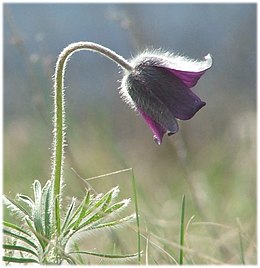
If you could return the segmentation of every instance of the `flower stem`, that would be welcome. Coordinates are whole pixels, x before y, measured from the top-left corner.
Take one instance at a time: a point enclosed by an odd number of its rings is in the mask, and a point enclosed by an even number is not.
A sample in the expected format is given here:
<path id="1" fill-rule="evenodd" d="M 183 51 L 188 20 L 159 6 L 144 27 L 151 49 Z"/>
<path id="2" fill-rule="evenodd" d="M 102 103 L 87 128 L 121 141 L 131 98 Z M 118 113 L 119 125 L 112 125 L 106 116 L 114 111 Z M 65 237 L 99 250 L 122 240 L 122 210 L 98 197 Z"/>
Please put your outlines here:
<path id="1" fill-rule="evenodd" d="M 89 42 L 76 42 L 78 43 L 73 43 L 66 47 L 60 54 L 57 61 L 56 66 L 54 80 L 54 118 L 53 122 L 54 126 L 53 135 L 53 144 L 52 146 L 53 150 L 52 161 L 53 159 L 52 171 L 53 191 L 54 199 L 58 197 L 58 200 L 60 200 L 61 184 L 62 180 L 63 166 L 64 157 L 65 135 L 65 112 L 64 89 L 64 76 L 65 72 L 66 64 L 69 58 L 74 52 L 82 50 L 90 50 L 101 54 L 107 57 L 115 62 L 124 69 L 128 71 L 132 71 L 133 67 L 121 56 L 117 54 L 113 51 L 107 48 L 95 43 Z"/>

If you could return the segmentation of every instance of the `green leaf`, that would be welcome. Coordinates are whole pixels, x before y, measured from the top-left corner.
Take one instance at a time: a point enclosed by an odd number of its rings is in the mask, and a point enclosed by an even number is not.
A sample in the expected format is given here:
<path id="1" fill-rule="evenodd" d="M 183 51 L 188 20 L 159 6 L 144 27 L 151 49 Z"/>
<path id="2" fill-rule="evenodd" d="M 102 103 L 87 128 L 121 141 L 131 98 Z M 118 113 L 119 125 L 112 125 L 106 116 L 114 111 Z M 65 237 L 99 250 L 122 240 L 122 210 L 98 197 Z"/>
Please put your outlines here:
<path id="1" fill-rule="evenodd" d="M 48 180 L 42 191 L 43 204 L 43 208 L 42 209 L 44 212 L 44 221 L 43 219 L 44 225 L 44 230 L 45 236 L 47 239 L 51 239 L 51 232 L 52 228 L 51 223 L 51 187 L 51 182 L 49 181 Z"/>
<path id="2" fill-rule="evenodd" d="M 33 220 L 36 231 L 40 234 L 43 235 L 44 233 L 42 221 L 43 215 L 41 206 L 42 204 L 42 198 L 41 185 L 39 181 L 37 180 L 35 180 L 33 184 L 33 188 L 35 200 L 35 209 L 33 213 Z"/>
<path id="3" fill-rule="evenodd" d="M 90 223 L 96 222 L 100 220 L 106 216 L 107 215 L 103 212 L 100 213 L 100 211 L 97 211 L 97 212 L 85 221 L 76 229 L 77 231 L 87 226 L 88 225 L 92 224 Z"/>
<path id="4" fill-rule="evenodd" d="M 31 222 L 30 223 L 26 217 L 25 219 L 26 221 L 28 226 L 29 226 L 31 231 L 34 235 L 40 244 L 44 252 L 46 246 L 48 243 L 48 239 L 44 237 L 44 235 L 38 233 L 34 228 Z"/>
<path id="5" fill-rule="evenodd" d="M 90 193 L 88 190 L 87 194 L 84 199 L 80 206 L 81 207 L 79 216 L 73 227 L 74 229 L 78 229 L 77 228 L 84 217 L 85 217 L 89 202 L 90 198 Z"/>
<path id="6" fill-rule="evenodd" d="M 107 197 L 107 194 L 106 196 L 98 195 L 97 197 L 88 204 L 88 208 L 85 212 L 84 218 L 90 214 L 94 211 L 94 213 L 98 213 L 94 210 L 100 209 L 98 210 L 99 212 L 101 208 L 98 208 L 104 203 Z M 73 220 L 77 214 L 82 211 L 82 206 L 86 207 L 85 200 L 86 196 L 80 205 L 77 209 L 73 216 L 69 226 L 68 229 L 72 229 L 72 228 L 76 230 L 76 227 L 74 227 L 78 224 L 76 224 L 80 218 L 80 215 L 74 222 Z M 91 207 L 90 204 L 93 204 Z M 89 197 L 91 197 L 90 195 Z M 99 197 L 101 196 L 101 198 Z M 110 191 L 109 192 L 110 194 Z"/>
<path id="7" fill-rule="evenodd" d="M 37 257 L 38 255 L 37 253 L 30 249 L 25 247 L 15 245 L 3 244 L 3 249 L 8 250 L 16 250 L 26 252 L 31 254 Z"/>
<path id="8" fill-rule="evenodd" d="M 111 194 L 111 198 L 114 199 L 117 195 L 119 191 L 118 186 L 117 186 L 113 188 L 104 195 L 98 200 L 93 200 L 93 204 L 95 204 L 90 208 L 89 208 L 86 215 L 85 216 L 89 215 L 91 213 L 101 206 L 106 204 L 105 203 Z"/>
<path id="9" fill-rule="evenodd" d="M 80 265 L 84 265 L 85 264 L 83 259 L 79 253 L 77 256 L 77 259 Z M 75 241 L 73 245 L 73 246 L 75 250 L 75 251 L 79 251 L 79 247 L 77 243 Z"/>
<path id="10" fill-rule="evenodd" d="M 69 225 L 67 229 L 69 229 L 73 228 L 73 227 L 77 221 L 78 218 L 75 217 L 80 213 L 82 204 L 84 203 L 85 197 L 84 199 L 80 205 L 78 207 L 71 217 L 68 224 Z"/>
<path id="11" fill-rule="evenodd" d="M 118 220 L 108 222 L 99 224 L 93 226 L 92 225 L 90 229 L 97 229 L 109 227 L 113 227 L 124 223 L 127 222 L 134 220 L 136 217 L 136 215 L 134 214 L 129 216 L 128 216 Z"/>
<path id="12" fill-rule="evenodd" d="M 61 228 L 62 232 L 65 231 L 66 228 L 71 218 L 71 215 L 73 211 L 75 206 L 75 201 L 77 201 L 73 198 L 68 209 L 67 210 L 63 223 L 62 230 Z"/>
<path id="13" fill-rule="evenodd" d="M 118 192 L 118 187 L 114 187 L 107 193 L 98 201 L 94 204 L 94 206 L 89 209 L 86 214 L 85 217 L 88 216 L 90 217 L 85 221 L 79 226 L 78 226 L 77 230 L 81 229 L 91 223 L 95 221 L 97 221 L 103 218 L 109 213 L 111 213 L 113 209 L 112 207 L 114 207 L 114 210 L 116 210 L 120 208 L 125 204 L 125 200 L 118 203 L 114 205 L 107 209 L 108 212 L 106 212 L 102 211 L 103 206 L 106 206 L 108 200 L 111 198 L 113 199 L 117 194 Z M 108 210 L 111 208 L 111 211 Z M 92 216 L 91 214 L 92 212 Z"/>
<path id="14" fill-rule="evenodd" d="M 41 187 L 41 183 L 37 180 L 35 180 L 33 184 L 33 189 L 34 193 L 35 203 L 36 205 L 41 203 L 41 193 L 42 195 Z"/>
<path id="15" fill-rule="evenodd" d="M 126 200 L 124 200 L 115 204 L 109 208 L 104 212 L 102 211 L 101 213 L 98 211 L 93 215 L 89 218 L 76 229 L 79 230 L 94 222 L 98 221 L 103 218 L 109 214 L 110 214 L 116 211 L 126 205 L 130 201 Z"/>
<path id="16" fill-rule="evenodd" d="M 30 238 L 31 234 L 27 232 L 23 229 L 14 224 L 7 222 L 4 221 L 3 224 L 5 226 L 20 232 L 29 236 Z"/>
<path id="17" fill-rule="evenodd" d="M 110 195 L 112 199 L 116 197 L 119 191 L 118 186 L 113 188 L 104 195 L 103 196 L 98 195 L 95 199 L 91 200 L 90 204 L 92 204 L 92 206 L 89 205 L 89 207 L 85 213 L 84 217 L 81 221 L 87 217 L 88 215 L 88 219 L 86 220 L 80 225 L 75 229 L 76 223 L 75 225 L 75 221 L 71 223 L 68 227 L 68 229 L 74 229 L 74 232 L 71 232 L 69 236 L 71 237 L 74 234 L 79 230 L 83 228 L 89 224 L 102 218 L 106 215 L 102 210 L 102 206 L 110 199 Z M 80 207 L 83 205 L 84 199 L 80 206 Z M 79 207 L 76 212 L 79 213 Z"/>
<path id="18" fill-rule="evenodd" d="M 29 207 L 33 210 L 35 209 L 35 205 L 33 201 L 30 197 L 27 196 L 22 194 L 19 194 L 17 195 L 20 200 L 24 202 L 28 205 L 29 205 Z"/>
<path id="19" fill-rule="evenodd" d="M 17 214 L 21 219 L 27 216 L 31 219 L 32 219 L 31 216 L 30 212 L 29 212 L 23 207 L 15 201 L 8 198 L 9 197 L 3 196 L 3 200 L 5 204 L 12 212 Z"/>
<path id="20" fill-rule="evenodd" d="M 3 229 L 3 233 L 6 235 L 8 235 L 20 240 L 26 243 L 36 249 L 38 249 L 38 246 L 33 243 L 32 241 L 20 234 L 14 233 L 13 232 L 9 230 Z"/>
<path id="21" fill-rule="evenodd" d="M 38 263 L 38 261 L 34 259 L 28 258 L 17 258 L 13 257 L 3 256 L 3 261 L 11 263 Z"/>
<path id="22" fill-rule="evenodd" d="M 126 200 L 121 201 L 115 204 L 108 208 L 104 211 L 106 214 L 109 214 L 123 207 L 123 206 L 127 206 L 129 203 L 130 199 L 126 199 Z"/>
<path id="23" fill-rule="evenodd" d="M 111 192 L 106 199 L 102 207 L 102 211 L 105 211 L 109 205 L 112 199 L 113 192 Z"/>

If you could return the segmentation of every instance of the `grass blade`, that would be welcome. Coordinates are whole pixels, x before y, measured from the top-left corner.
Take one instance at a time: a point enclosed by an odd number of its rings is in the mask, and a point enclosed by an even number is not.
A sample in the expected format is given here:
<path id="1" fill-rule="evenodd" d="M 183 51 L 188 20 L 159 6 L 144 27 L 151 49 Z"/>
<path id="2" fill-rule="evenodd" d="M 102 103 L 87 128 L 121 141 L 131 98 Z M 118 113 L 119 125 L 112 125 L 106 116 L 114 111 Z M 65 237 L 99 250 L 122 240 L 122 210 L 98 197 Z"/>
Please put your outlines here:
<path id="1" fill-rule="evenodd" d="M 240 254 L 241 263 L 244 265 L 246 264 L 245 262 L 244 251 L 243 240 L 242 235 L 242 231 L 241 224 L 238 218 L 237 217 L 238 230 L 239 238 Z"/>
<path id="2" fill-rule="evenodd" d="M 180 247 L 179 264 L 182 265 L 183 265 L 184 253 L 183 246 L 184 248 L 184 238 L 185 228 L 184 224 L 185 208 L 185 196 L 184 194 L 182 200 L 181 215 L 180 238 L 180 243 L 181 249 Z"/>
<path id="3" fill-rule="evenodd" d="M 69 254 L 85 254 L 99 257 L 106 258 L 118 259 L 127 258 L 136 258 L 139 254 L 140 253 L 128 254 L 124 255 L 110 254 L 99 253 L 95 252 L 83 251 L 73 251 L 68 253 Z"/>
<path id="4" fill-rule="evenodd" d="M 240 231 L 239 230 L 239 235 L 240 249 L 240 255 L 242 264 L 245 265 L 244 250 L 242 236 Z"/>
<path id="5" fill-rule="evenodd" d="M 137 232 L 137 239 L 138 257 L 138 261 L 140 265 L 141 263 L 141 240 L 140 229 L 139 214 L 138 210 L 137 193 L 135 179 L 134 173 L 132 168 L 132 183 L 134 199 L 135 207 L 136 216 Z"/>

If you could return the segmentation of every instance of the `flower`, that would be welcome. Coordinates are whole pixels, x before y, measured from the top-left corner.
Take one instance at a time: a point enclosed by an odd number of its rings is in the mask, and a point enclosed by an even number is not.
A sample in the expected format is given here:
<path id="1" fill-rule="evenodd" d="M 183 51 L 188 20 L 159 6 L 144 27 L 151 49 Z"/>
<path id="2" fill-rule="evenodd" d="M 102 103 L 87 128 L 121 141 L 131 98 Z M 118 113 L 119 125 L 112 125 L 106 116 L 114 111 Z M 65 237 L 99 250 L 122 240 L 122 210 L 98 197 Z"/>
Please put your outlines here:
<path id="1" fill-rule="evenodd" d="M 199 79 L 212 64 L 212 58 L 210 54 L 206 55 L 202 61 L 193 60 L 185 57 L 166 52 L 156 51 L 151 52 L 146 51 L 129 61 L 133 67 L 133 71 L 126 71 L 122 80 L 120 93 L 123 99 L 134 109 L 141 115 L 154 134 L 154 139 L 157 144 L 161 144 L 165 132 L 169 135 L 175 134 L 179 128 L 178 123 L 176 119 L 185 120 L 191 119 L 206 103 L 191 91 L 191 88 L 195 86 Z"/>

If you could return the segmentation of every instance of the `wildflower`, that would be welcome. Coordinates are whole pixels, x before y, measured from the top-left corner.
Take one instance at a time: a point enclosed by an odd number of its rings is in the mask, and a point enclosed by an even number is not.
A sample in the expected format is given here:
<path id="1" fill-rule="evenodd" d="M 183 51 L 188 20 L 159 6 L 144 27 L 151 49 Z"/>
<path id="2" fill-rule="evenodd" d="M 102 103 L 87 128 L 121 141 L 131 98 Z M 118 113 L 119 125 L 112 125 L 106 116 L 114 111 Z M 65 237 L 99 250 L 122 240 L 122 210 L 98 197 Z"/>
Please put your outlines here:
<path id="1" fill-rule="evenodd" d="M 199 79 L 212 64 L 212 59 L 210 54 L 204 57 L 204 60 L 200 61 L 192 60 L 185 57 L 167 53 L 162 53 L 157 51 L 151 52 L 147 51 L 132 59 L 131 63 L 133 67 L 133 71 L 127 71 L 123 77 L 120 92 L 124 100 L 141 115 L 152 131 L 154 135 L 154 139 L 157 144 L 161 144 L 165 132 L 169 135 L 175 134 L 178 130 L 178 123 L 176 119 L 187 120 L 193 117 L 206 103 L 191 91 L 191 88 L 195 86 Z"/>

